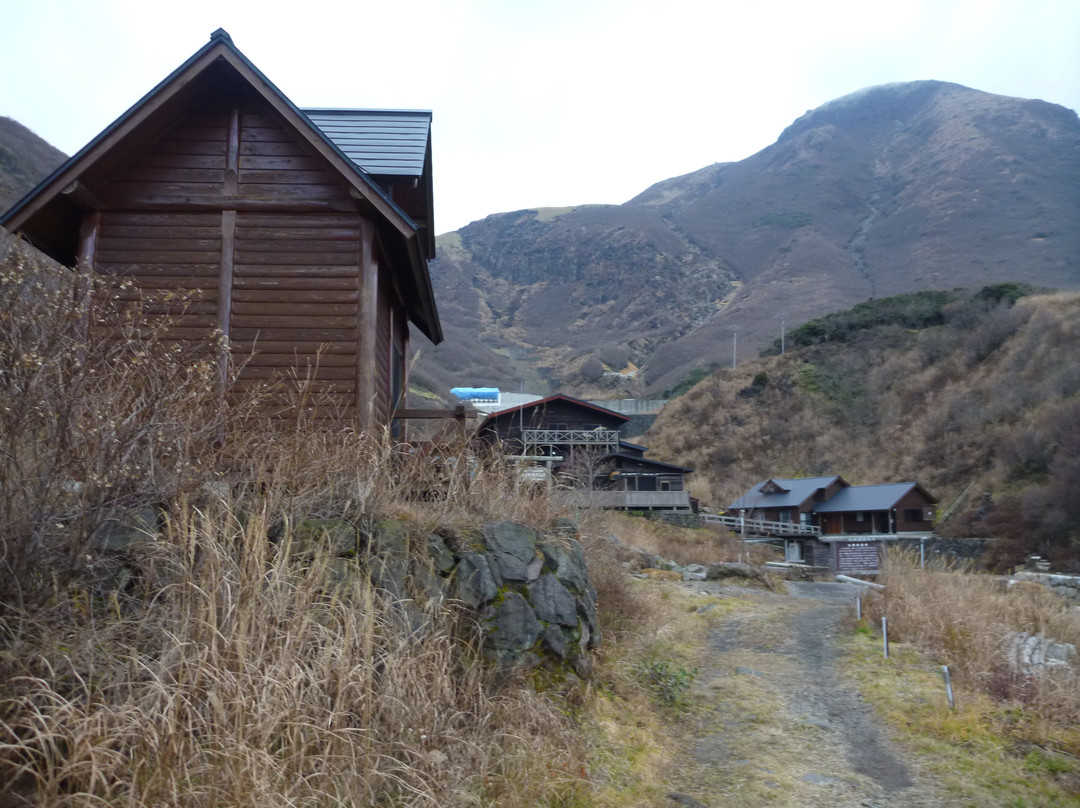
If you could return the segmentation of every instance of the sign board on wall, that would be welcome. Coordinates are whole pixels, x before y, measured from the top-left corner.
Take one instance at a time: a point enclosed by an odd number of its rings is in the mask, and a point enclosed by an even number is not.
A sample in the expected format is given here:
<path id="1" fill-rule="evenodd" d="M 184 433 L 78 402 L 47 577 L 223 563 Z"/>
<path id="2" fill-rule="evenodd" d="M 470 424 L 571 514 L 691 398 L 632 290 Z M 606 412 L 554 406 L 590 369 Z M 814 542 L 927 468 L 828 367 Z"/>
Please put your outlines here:
<path id="1" fill-rule="evenodd" d="M 836 543 L 837 572 L 864 571 L 875 570 L 879 569 L 879 552 L 881 542 L 859 541 Z"/>

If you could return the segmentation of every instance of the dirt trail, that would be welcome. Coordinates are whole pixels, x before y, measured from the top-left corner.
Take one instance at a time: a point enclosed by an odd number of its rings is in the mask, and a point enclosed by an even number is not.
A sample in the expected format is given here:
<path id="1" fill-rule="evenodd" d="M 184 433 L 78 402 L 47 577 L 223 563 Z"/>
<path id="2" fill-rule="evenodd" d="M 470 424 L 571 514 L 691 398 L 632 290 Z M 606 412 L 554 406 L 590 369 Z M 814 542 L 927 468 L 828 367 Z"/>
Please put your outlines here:
<path id="1" fill-rule="evenodd" d="M 838 633 L 859 589 L 851 584 L 790 582 L 787 595 L 710 583 L 695 584 L 696 589 L 738 600 L 738 608 L 718 621 L 708 638 L 709 654 L 699 673 L 697 688 L 707 706 L 700 716 L 685 772 L 688 787 L 671 799 L 682 804 L 749 808 L 757 805 L 837 808 L 944 808 L 951 804 L 931 781 L 920 774 L 917 763 L 898 747 L 861 697 L 856 683 L 845 678 L 838 668 Z"/>

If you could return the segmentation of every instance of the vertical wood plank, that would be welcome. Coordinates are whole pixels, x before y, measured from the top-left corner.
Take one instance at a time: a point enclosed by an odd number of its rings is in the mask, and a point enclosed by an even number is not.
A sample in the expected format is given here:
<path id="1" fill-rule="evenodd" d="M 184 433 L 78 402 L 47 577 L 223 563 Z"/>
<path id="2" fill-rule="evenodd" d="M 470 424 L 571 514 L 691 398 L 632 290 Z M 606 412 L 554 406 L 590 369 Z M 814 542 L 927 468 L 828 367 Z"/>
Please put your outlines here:
<path id="1" fill-rule="evenodd" d="M 407 320 L 403 320 L 402 325 L 402 396 L 401 407 L 407 406 L 409 387 L 409 332 Z M 402 441 L 408 441 L 408 420 L 402 420 Z M 462 434 L 464 434 L 464 408 L 462 408 L 462 417 L 460 421 L 462 428 Z"/>
<path id="2" fill-rule="evenodd" d="M 238 194 L 238 180 L 240 145 L 240 111 L 238 107 L 234 107 L 231 112 L 228 134 L 226 158 L 226 168 L 224 190 L 225 196 L 234 196 Z"/>
<path id="3" fill-rule="evenodd" d="M 79 319 L 77 359 L 84 363 L 86 356 L 86 347 L 89 337 L 91 317 L 91 305 L 92 279 L 101 224 L 101 211 L 91 211 L 83 216 L 80 226 L 76 265 L 77 278 L 75 292 L 80 314 Z"/>
<path id="4" fill-rule="evenodd" d="M 221 226 L 221 254 L 218 287 L 217 312 L 217 325 L 226 339 L 218 356 L 220 377 L 223 385 L 227 382 L 228 374 L 229 354 L 228 343 L 231 332 L 231 314 L 234 267 L 234 252 L 237 211 L 225 209 L 222 213 Z"/>
<path id="5" fill-rule="evenodd" d="M 368 219 L 361 217 L 358 291 L 359 301 L 357 317 L 356 386 L 357 419 L 360 429 L 367 431 L 374 427 L 374 408 L 376 392 L 375 374 L 377 353 L 377 319 L 379 284 L 379 266 L 374 254 L 374 227 Z"/>

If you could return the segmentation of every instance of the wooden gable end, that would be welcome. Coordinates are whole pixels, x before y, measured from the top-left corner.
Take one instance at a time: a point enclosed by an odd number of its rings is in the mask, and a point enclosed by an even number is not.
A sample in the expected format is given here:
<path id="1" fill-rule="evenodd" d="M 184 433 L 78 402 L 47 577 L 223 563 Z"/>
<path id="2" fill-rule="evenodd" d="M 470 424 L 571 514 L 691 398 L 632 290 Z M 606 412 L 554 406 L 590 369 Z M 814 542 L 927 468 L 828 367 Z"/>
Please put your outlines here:
<path id="1" fill-rule="evenodd" d="M 178 339 L 207 339 L 218 329 L 230 339 L 232 363 L 241 368 L 236 384 L 244 389 L 287 378 L 294 389 L 302 386 L 325 412 L 358 417 L 365 424 L 390 423 L 393 380 L 403 378 L 405 346 L 395 331 L 402 329 L 408 317 L 381 249 L 370 209 L 351 195 L 349 185 L 261 99 L 245 91 L 234 95 L 217 91 L 195 102 L 121 166 L 113 164 L 107 176 L 99 166 L 87 180 L 102 209 L 85 214 L 79 257 L 99 274 L 133 278 L 140 289 L 185 292 L 187 299 L 169 336 Z"/>

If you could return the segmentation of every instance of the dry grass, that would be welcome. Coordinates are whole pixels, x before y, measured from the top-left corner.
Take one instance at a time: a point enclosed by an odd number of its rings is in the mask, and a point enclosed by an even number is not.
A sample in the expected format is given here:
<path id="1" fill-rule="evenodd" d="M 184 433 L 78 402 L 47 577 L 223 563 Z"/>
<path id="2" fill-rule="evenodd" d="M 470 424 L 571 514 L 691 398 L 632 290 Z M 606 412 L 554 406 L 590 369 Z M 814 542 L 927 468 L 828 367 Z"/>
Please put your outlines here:
<path id="1" fill-rule="evenodd" d="M 887 587 L 883 597 L 873 600 L 867 616 L 877 622 L 884 613 L 888 618 L 890 636 L 924 650 L 940 665 L 948 665 L 958 688 L 986 695 L 1005 708 L 999 732 L 1016 743 L 1045 744 L 1073 755 L 1080 754 L 1080 680 L 1075 665 L 1029 671 L 1020 670 L 1011 660 L 1011 640 L 1017 633 L 1038 634 L 1080 647 L 1080 618 L 1059 598 L 1039 585 L 1021 585 L 1007 591 L 1001 578 L 955 570 L 919 570 L 915 557 L 891 552 L 883 581 Z"/>
<path id="2" fill-rule="evenodd" d="M 587 523 L 592 531 L 618 536 L 623 545 L 642 549 L 679 564 L 704 564 L 738 560 L 741 553 L 747 553 L 751 563 L 762 563 L 768 560 L 775 560 L 775 552 L 767 545 L 751 544 L 743 545 L 738 536 L 725 529 L 713 528 L 688 528 L 660 521 L 655 521 L 614 511 L 600 511 L 590 514 Z"/>
<path id="3" fill-rule="evenodd" d="M 635 674 L 644 659 L 689 664 L 687 637 L 671 628 L 687 617 L 656 589 L 630 581 L 596 532 L 584 532 L 605 643 L 590 680 L 551 670 L 495 683 L 481 655 L 471 617 L 451 606 L 430 606 L 421 631 L 352 564 L 346 568 L 293 530 L 307 517 L 346 520 L 364 538 L 378 518 L 406 519 L 411 534 L 466 532 L 494 519 L 511 519 L 543 529 L 562 513 L 543 493 L 517 490 L 515 475 L 498 460 L 449 443 L 423 452 L 332 419 L 307 417 L 321 405 L 300 378 L 224 402 L 214 349 L 167 340 L 169 319 L 151 317 L 158 304 L 131 293 L 114 307 L 104 287 L 96 290 L 95 328 L 88 330 L 71 273 L 32 262 L 13 250 L 0 275 L 0 731 L 0 804 L 55 806 L 527 806 L 651 805 L 662 795 L 666 762 L 661 715 L 648 682 Z M 106 526 L 147 508 L 156 515 L 156 537 L 121 551 L 105 552 L 96 541 Z M 263 418 L 268 402 L 291 401 L 300 417 L 288 421 Z"/>

